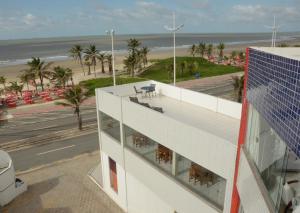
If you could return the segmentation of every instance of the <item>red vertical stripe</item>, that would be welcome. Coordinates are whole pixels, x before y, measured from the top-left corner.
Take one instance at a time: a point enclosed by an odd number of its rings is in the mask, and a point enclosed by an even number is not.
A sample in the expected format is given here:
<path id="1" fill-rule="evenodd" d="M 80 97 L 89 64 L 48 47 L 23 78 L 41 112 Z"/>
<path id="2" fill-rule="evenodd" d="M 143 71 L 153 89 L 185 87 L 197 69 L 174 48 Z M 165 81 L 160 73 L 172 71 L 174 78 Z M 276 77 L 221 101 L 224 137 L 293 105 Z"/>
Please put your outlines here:
<path id="1" fill-rule="evenodd" d="M 240 204 L 240 200 L 236 186 L 238 173 L 240 157 L 241 147 L 245 142 L 245 139 L 247 131 L 247 121 L 248 107 L 248 103 L 246 98 L 247 86 L 248 76 L 249 56 L 249 48 L 247 48 L 246 51 L 245 75 L 244 80 L 244 86 L 243 97 L 242 110 L 240 126 L 239 137 L 237 151 L 236 161 L 235 170 L 234 181 L 232 198 L 231 209 L 231 213 L 238 213 Z"/>

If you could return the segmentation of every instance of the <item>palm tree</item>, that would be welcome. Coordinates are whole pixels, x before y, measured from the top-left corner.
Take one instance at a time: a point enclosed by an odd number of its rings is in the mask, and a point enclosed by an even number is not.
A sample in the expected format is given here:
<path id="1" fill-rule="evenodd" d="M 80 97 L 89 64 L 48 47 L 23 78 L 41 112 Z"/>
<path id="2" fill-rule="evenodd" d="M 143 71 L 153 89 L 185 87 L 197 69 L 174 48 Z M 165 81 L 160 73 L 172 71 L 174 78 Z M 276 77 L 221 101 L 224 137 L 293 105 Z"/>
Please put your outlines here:
<path id="1" fill-rule="evenodd" d="M 45 61 L 41 61 L 40 58 L 37 58 L 33 57 L 31 61 L 27 62 L 28 67 L 29 66 L 31 70 L 35 72 L 36 76 L 39 78 L 42 89 L 43 92 L 44 90 L 44 78 L 48 78 L 48 77 L 50 73 L 49 69 L 53 62 L 45 63 Z"/>
<path id="2" fill-rule="evenodd" d="M 22 83 L 26 83 L 27 84 L 27 88 L 29 88 L 28 84 L 29 84 L 31 81 L 37 92 L 36 74 L 35 71 L 30 68 L 29 69 L 25 69 L 20 72 L 22 72 L 21 77 L 20 75 L 21 81 Z"/>
<path id="3" fill-rule="evenodd" d="M 91 73 L 91 68 L 92 64 L 89 60 L 85 60 L 85 65 L 88 66 L 88 75 L 92 74 Z"/>
<path id="4" fill-rule="evenodd" d="M 180 64 L 181 76 L 182 77 L 186 66 L 186 62 L 184 61 L 183 60 Z"/>
<path id="5" fill-rule="evenodd" d="M 20 93 L 22 97 L 23 84 L 21 84 L 19 85 L 17 81 L 13 81 L 9 83 L 12 85 L 9 86 L 9 90 L 12 91 L 14 91 L 16 94 L 17 95 Z"/>
<path id="6" fill-rule="evenodd" d="M 20 79 L 22 83 L 26 83 L 27 89 L 28 91 L 29 89 L 29 83 L 32 79 L 31 76 L 26 73 L 22 73 L 20 76 Z"/>
<path id="7" fill-rule="evenodd" d="M 102 73 L 105 73 L 105 67 L 104 67 L 106 56 L 104 53 L 99 53 L 99 56 L 98 54 L 97 58 L 101 64 L 101 67 Z"/>
<path id="8" fill-rule="evenodd" d="M 220 43 L 217 47 L 217 48 L 219 51 L 219 57 L 223 58 L 224 54 L 225 44 L 224 43 Z"/>
<path id="9" fill-rule="evenodd" d="M 137 53 L 138 49 L 141 44 L 142 43 L 138 40 L 134 38 L 132 38 L 128 40 L 128 44 L 126 45 L 128 45 L 128 49 L 131 54 L 134 55 Z"/>
<path id="10" fill-rule="evenodd" d="M 237 52 L 236 51 L 232 51 L 231 54 L 231 58 L 234 59 L 235 59 L 236 55 L 237 57 Z"/>
<path id="11" fill-rule="evenodd" d="M 174 64 L 172 63 L 167 65 L 166 64 L 166 69 L 168 72 L 168 76 L 170 81 L 172 81 L 173 77 L 174 69 Z"/>
<path id="12" fill-rule="evenodd" d="M 90 47 L 86 49 L 84 53 L 86 54 L 85 57 L 85 59 L 90 61 L 94 68 L 94 74 L 96 78 L 96 71 L 97 57 L 99 52 L 94 44 L 92 44 L 89 46 Z"/>
<path id="13" fill-rule="evenodd" d="M 81 104 L 87 99 L 86 93 L 83 90 L 80 86 L 75 86 L 67 90 L 64 94 L 64 96 L 65 102 L 56 102 L 57 105 L 68 106 L 66 107 L 71 107 L 74 109 L 74 113 L 77 117 L 78 123 L 78 129 L 81 130 L 82 130 L 82 119 L 80 109 Z"/>
<path id="14" fill-rule="evenodd" d="M 147 47 L 142 47 L 141 51 L 140 51 L 142 55 L 142 59 L 144 67 L 148 64 L 148 57 L 147 59 L 148 54 L 150 51 L 151 50 Z"/>
<path id="15" fill-rule="evenodd" d="M 234 76 L 232 77 L 233 81 L 233 83 L 235 94 L 236 97 L 238 102 L 241 103 L 242 101 L 243 92 L 244 86 L 244 75 L 240 77 L 238 76 Z"/>
<path id="16" fill-rule="evenodd" d="M 71 57 L 76 61 L 80 61 L 79 62 L 82 68 L 83 73 L 85 76 L 85 72 L 83 63 L 82 59 L 83 47 L 82 49 L 81 45 L 74 45 L 70 50 L 69 52 Z"/>
<path id="17" fill-rule="evenodd" d="M 200 42 L 202 43 L 199 43 L 198 48 L 198 52 L 203 59 L 206 49 L 206 44 L 204 42 Z"/>
<path id="18" fill-rule="evenodd" d="M 0 84 L 2 84 L 5 91 L 6 86 L 6 82 L 7 80 L 4 76 L 0 76 Z"/>
<path id="19" fill-rule="evenodd" d="M 72 70 L 68 68 L 64 68 L 59 66 L 55 66 L 53 70 L 50 75 L 51 77 L 51 81 L 56 83 L 56 85 L 63 86 L 61 87 L 65 88 L 66 84 L 70 79 L 71 81 L 72 75 Z"/>
<path id="20" fill-rule="evenodd" d="M 126 56 L 123 62 L 125 66 L 124 67 L 126 71 L 127 69 L 127 72 L 131 74 L 132 77 L 134 77 L 135 63 L 135 59 L 133 55 L 128 55 L 130 56 Z"/>
<path id="21" fill-rule="evenodd" d="M 189 49 L 190 54 L 194 57 L 197 52 L 197 47 L 194 43 Z"/>
<path id="22" fill-rule="evenodd" d="M 207 46 L 207 50 L 206 50 L 208 58 L 210 58 L 212 56 L 213 48 L 213 44 L 210 44 Z"/>
<path id="23" fill-rule="evenodd" d="M 113 67 L 112 69 L 112 55 L 111 54 L 107 54 L 105 58 L 106 58 L 106 61 L 108 65 L 110 75 L 111 74 L 112 74 L 113 69 L 112 71 Z"/>

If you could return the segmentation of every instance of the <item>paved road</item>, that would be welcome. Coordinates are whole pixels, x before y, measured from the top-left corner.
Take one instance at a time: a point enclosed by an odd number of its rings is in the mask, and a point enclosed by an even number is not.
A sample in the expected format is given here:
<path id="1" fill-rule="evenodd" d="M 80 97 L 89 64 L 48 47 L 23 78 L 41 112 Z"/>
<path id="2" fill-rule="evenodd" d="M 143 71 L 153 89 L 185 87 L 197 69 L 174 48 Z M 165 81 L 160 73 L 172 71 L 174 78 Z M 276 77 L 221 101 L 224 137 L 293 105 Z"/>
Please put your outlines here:
<path id="1" fill-rule="evenodd" d="M 21 139 L 24 139 L 40 135 L 50 134 L 49 133 L 72 128 L 77 127 L 77 120 L 71 108 L 62 110 L 50 112 L 39 113 L 26 116 L 18 117 L 10 120 L 8 124 L 0 128 L 0 143 L 3 143 Z M 95 124 L 97 120 L 95 107 L 82 107 L 82 117 L 84 125 L 89 124 Z"/>
<path id="2" fill-rule="evenodd" d="M 22 150 L 11 152 L 9 153 L 12 158 L 16 171 L 23 171 L 35 167 L 54 162 L 59 160 L 71 158 L 84 153 L 91 152 L 99 149 L 98 138 L 98 133 L 97 132 L 69 139 L 68 139 L 53 143 L 41 146 L 37 146 L 30 148 Z"/>

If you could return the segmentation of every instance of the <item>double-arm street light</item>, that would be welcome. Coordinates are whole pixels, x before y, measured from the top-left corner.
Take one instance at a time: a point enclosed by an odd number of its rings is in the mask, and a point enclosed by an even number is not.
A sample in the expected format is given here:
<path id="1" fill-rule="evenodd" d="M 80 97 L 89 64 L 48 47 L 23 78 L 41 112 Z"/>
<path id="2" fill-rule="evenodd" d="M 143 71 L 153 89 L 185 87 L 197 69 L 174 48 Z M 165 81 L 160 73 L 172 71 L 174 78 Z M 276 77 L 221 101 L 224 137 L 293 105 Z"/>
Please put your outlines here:
<path id="1" fill-rule="evenodd" d="M 178 26 L 176 26 L 176 21 L 175 12 L 173 12 L 173 27 L 171 27 L 165 26 L 165 29 L 172 32 L 173 34 L 174 50 L 174 66 L 173 64 L 174 72 L 173 70 L 174 74 L 174 86 L 176 86 L 176 32 L 180 30 L 184 25 L 182 24 Z"/>
<path id="2" fill-rule="evenodd" d="M 107 30 L 106 32 L 108 36 L 109 35 L 111 36 L 112 50 L 112 64 L 113 80 L 113 85 L 116 86 L 116 81 L 115 68 L 115 64 L 114 49 L 114 36 L 115 32 L 112 28 L 111 30 Z"/>

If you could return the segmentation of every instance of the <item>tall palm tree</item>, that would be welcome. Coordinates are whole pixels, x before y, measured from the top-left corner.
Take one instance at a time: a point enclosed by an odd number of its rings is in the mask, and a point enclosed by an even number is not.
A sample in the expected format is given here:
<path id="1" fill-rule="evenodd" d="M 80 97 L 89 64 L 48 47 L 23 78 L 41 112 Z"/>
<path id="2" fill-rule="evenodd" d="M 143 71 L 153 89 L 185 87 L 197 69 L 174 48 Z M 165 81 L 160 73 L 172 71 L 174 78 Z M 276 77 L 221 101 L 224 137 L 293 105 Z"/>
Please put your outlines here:
<path id="1" fill-rule="evenodd" d="M 2 84 L 5 91 L 6 86 L 6 82 L 7 80 L 4 76 L 0 76 L 0 84 Z"/>
<path id="2" fill-rule="evenodd" d="M 131 76 L 134 77 L 135 65 L 135 57 L 134 59 L 133 55 L 128 55 L 130 56 L 126 56 L 123 62 L 125 66 L 124 67 Z"/>
<path id="3" fill-rule="evenodd" d="M 101 64 L 101 67 L 102 73 L 105 73 L 105 67 L 104 67 L 106 56 L 104 53 L 99 53 L 99 56 L 98 54 L 97 58 Z"/>
<path id="4" fill-rule="evenodd" d="M 31 76 L 26 73 L 22 73 L 20 76 L 20 79 L 22 83 L 26 83 L 27 89 L 28 91 L 29 89 L 29 83 L 32 79 Z"/>
<path id="5" fill-rule="evenodd" d="M 128 44 L 126 45 L 128 45 L 128 49 L 130 53 L 134 55 L 137 54 L 138 48 L 140 47 L 141 43 L 140 41 L 134 38 L 132 38 L 128 40 Z"/>
<path id="6" fill-rule="evenodd" d="M 97 57 L 99 52 L 94 44 L 92 44 L 84 51 L 85 55 L 85 59 L 90 61 L 92 65 L 94 68 L 94 74 L 96 78 L 96 73 Z"/>
<path id="7" fill-rule="evenodd" d="M 36 90 L 37 91 L 36 73 L 35 72 L 33 69 L 29 68 L 30 69 L 25 69 L 21 71 L 21 77 L 20 75 L 21 81 L 22 82 L 27 84 L 27 88 L 28 88 L 28 84 L 32 82 L 32 83 Z"/>
<path id="8" fill-rule="evenodd" d="M 206 49 L 206 44 L 204 42 L 200 42 L 202 43 L 199 43 L 198 48 L 198 52 L 203 59 Z"/>
<path id="9" fill-rule="evenodd" d="M 56 102 L 57 105 L 61 105 L 69 107 L 71 107 L 74 109 L 74 113 L 77 117 L 78 123 L 78 129 L 81 130 L 82 130 L 82 119 L 80 109 L 81 104 L 87 99 L 86 93 L 83 90 L 80 86 L 75 86 L 71 88 L 66 90 L 64 94 L 64 96 L 65 102 Z"/>
<path id="10" fill-rule="evenodd" d="M 242 101 L 243 94 L 244 84 L 244 75 L 240 77 L 238 76 L 236 76 L 232 77 L 233 81 L 233 83 L 235 94 L 236 97 L 238 102 L 241 103 Z"/>
<path id="11" fill-rule="evenodd" d="M 219 51 L 219 57 L 223 58 L 224 54 L 225 44 L 224 43 L 220 43 L 217 47 L 217 48 Z"/>
<path id="12" fill-rule="evenodd" d="M 45 61 L 41 61 L 39 57 L 35 58 L 34 56 L 31 61 L 27 62 L 27 64 L 30 68 L 31 70 L 35 72 L 36 76 L 39 78 L 42 89 L 43 92 L 44 90 L 44 78 L 48 78 L 48 77 L 50 73 L 50 67 L 52 64 L 52 62 L 46 63 Z"/>
<path id="13" fill-rule="evenodd" d="M 50 75 L 51 76 L 50 78 L 52 82 L 55 82 L 55 84 L 63 87 L 64 88 L 66 87 L 66 83 L 70 80 L 71 80 L 72 76 L 72 70 L 68 68 L 64 68 L 59 66 L 55 66 L 53 70 Z"/>
<path id="14" fill-rule="evenodd" d="M 85 71 L 84 69 L 82 53 L 83 53 L 83 47 L 82 49 L 81 45 L 74 45 L 70 50 L 69 52 L 71 57 L 76 61 L 80 61 L 79 62 L 82 68 L 83 73 L 85 76 Z"/>
<path id="15" fill-rule="evenodd" d="M 147 47 L 142 47 L 141 51 L 140 51 L 142 55 L 142 59 L 144 67 L 148 64 L 148 54 L 150 51 L 151 50 Z"/>
<path id="16" fill-rule="evenodd" d="M 212 56 L 213 48 L 213 44 L 209 44 L 207 47 L 207 50 L 206 50 L 208 58 Z"/>
<path id="17" fill-rule="evenodd" d="M 197 52 L 197 47 L 194 43 L 189 49 L 190 54 L 194 57 Z"/>
<path id="18" fill-rule="evenodd" d="M 107 54 L 105 57 L 106 59 L 107 65 L 108 63 L 109 73 L 112 74 L 113 69 L 112 71 L 113 67 L 112 69 L 112 55 L 111 54 Z"/>

